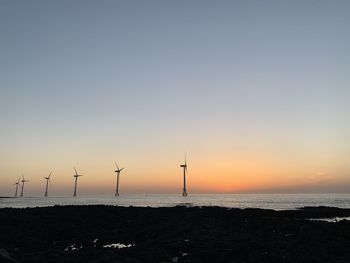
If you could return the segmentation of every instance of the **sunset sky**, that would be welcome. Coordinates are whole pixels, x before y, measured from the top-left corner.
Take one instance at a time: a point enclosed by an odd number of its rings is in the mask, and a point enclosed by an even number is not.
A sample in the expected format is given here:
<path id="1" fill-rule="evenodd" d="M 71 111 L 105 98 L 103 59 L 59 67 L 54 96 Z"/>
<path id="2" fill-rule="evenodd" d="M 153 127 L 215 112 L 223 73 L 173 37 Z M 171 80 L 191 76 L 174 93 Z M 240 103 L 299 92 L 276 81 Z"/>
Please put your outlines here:
<path id="1" fill-rule="evenodd" d="M 43 195 L 44 178 L 53 169 L 51 194 L 73 194 L 73 165 L 84 177 L 79 178 L 78 193 L 83 194 L 113 194 L 115 185 L 114 162 L 125 168 L 121 175 L 121 193 L 181 193 L 182 175 L 180 167 L 186 151 L 188 162 L 188 193 L 293 192 L 350 192 L 350 1 L 199 1 L 191 0 L 169 1 L 79 1 L 34 1 L 0 0 L 0 196 L 13 195 L 14 184 L 22 172 L 29 181 L 25 191 L 27 195 Z"/>

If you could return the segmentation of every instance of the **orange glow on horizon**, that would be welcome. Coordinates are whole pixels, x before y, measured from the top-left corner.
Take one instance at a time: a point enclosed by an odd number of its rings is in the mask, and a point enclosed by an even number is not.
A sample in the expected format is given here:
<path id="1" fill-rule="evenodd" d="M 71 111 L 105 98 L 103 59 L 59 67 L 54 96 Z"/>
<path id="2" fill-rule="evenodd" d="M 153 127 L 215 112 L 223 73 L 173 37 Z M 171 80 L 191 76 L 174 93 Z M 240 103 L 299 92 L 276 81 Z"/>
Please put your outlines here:
<path id="1" fill-rule="evenodd" d="M 315 165 L 307 160 L 295 158 L 284 159 L 279 155 L 277 156 L 267 152 L 251 154 L 253 151 L 233 153 L 229 151 L 220 153 L 202 149 L 195 153 L 188 154 L 188 170 L 187 183 L 188 193 L 228 193 L 257 192 L 272 189 L 283 189 L 294 186 L 316 183 L 332 179 L 337 180 L 336 175 L 331 175 L 328 171 L 342 173 L 346 168 L 335 170 L 331 164 L 321 166 Z M 45 182 L 43 178 L 53 169 L 51 192 L 58 194 L 64 193 L 69 195 L 73 192 L 74 173 L 73 166 L 76 166 L 79 173 L 85 175 L 78 180 L 78 194 L 96 193 L 103 194 L 114 194 L 116 179 L 114 171 L 114 158 L 104 159 L 97 153 L 76 164 L 61 166 L 50 159 L 46 160 L 46 167 L 42 167 L 43 160 L 30 162 L 25 159 L 25 176 L 29 181 L 26 191 L 37 194 L 42 194 Z M 143 154 L 131 156 L 119 161 L 121 167 L 125 167 L 120 176 L 120 193 L 181 193 L 183 180 L 181 167 L 182 158 L 174 154 L 164 154 L 156 158 L 150 155 L 145 157 Z M 16 170 L 16 163 L 8 162 L 6 170 Z M 2 184 L 11 186 L 15 177 L 10 177 Z M 333 166 L 345 167 L 337 163 Z M 13 190 L 7 186 L 9 193 Z"/>

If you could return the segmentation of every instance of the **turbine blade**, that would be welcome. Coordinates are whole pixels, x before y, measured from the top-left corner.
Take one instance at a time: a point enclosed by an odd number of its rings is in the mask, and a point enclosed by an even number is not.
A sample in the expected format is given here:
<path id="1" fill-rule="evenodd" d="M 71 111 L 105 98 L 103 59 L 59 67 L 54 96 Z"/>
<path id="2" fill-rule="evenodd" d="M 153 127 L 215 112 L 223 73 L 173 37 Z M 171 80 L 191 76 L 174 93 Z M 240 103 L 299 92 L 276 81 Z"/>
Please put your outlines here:
<path id="1" fill-rule="evenodd" d="M 75 174 L 78 175 L 76 168 L 74 166 Z"/>
<path id="2" fill-rule="evenodd" d="M 52 173 L 52 171 L 51 171 L 48 177 L 50 180 L 50 177 Z"/>
<path id="3" fill-rule="evenodd" d="M 117 164 L 117 162 L 115 162 L 117 169 L 118 171 L 119 169 L 119 168 Z"/>

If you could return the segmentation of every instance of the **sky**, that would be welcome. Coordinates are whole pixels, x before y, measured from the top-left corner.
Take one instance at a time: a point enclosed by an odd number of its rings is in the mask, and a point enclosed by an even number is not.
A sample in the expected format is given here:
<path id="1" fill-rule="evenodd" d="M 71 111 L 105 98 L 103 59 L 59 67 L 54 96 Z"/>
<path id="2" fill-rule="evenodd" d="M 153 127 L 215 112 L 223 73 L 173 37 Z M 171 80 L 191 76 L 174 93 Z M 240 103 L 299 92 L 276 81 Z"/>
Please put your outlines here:
<path id="1" fill-rule="evenodd" d="M 73 166 L 84 176 L 79 178 L 78 194 L 113 194 L 115 185 L 114 161 L 125 168 L 121 174 L 120 193 L 182 193 L 182 172 L 180 167 L 186 152 L 188 165 L 188 193 L 295 192 L 350 192 L 350 1 L 272 1 L 207 1 L 203 0 L 155 1 L 91 1 L 87 0 L 37 1 L 0 0 L 0 196 L 13 195 L 14 184 L 22 173 L 28 181 L 26 195 L 43 195 L 45 182 L 43 178 L 53 171 L 51 193 L 55 195 L 73 194 Z"/>

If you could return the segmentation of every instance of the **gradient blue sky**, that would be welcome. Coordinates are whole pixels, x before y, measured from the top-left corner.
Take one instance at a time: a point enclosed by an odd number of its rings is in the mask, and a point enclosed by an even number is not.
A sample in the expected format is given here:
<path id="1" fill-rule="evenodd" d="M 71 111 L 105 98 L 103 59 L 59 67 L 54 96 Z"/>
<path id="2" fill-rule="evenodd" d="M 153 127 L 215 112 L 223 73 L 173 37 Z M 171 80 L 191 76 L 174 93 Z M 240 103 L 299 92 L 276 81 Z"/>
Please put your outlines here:
<path id="1" fill-rule="evenodd" d="M 28 194 L 40 194 L 43 186 L 42 177 L 54 169 L 56 193 L 71 193 L 73 165 L 77 166 L 87 177 L 82 178 L 80 187 L 84 193 L 109 193 L 114 183 L 113 162 L 117 160 L 128 168 L 123 179 L 124 192 L 181 192 L 181 173 L 179 166 L 186 150 L 190 164 L 189 189 L 195 192 L 218 192 L 259 191 L 265 189 L 280 189 L 338 191 L 350 190 L 350 1 L 20 1 L 0 0 L 0 139 L 0 193 L 5 195 L 13 192 L 11 185 L 23 171 L 29 181 Z"/>

